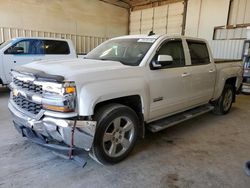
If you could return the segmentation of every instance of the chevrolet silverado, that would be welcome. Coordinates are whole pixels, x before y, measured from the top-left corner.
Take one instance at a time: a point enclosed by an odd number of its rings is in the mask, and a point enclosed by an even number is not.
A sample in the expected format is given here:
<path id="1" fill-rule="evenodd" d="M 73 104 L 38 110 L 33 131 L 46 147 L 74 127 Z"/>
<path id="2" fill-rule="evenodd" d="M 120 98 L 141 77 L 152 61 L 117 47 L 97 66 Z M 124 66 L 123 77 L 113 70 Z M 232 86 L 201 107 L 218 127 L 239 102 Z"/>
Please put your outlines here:
<path id="1" fill-rule="evenodd" d="M 242 63 L 237 61 L 214 60 L 206 40 L 181 36 L 155 35 L 149 36 L 140 35 L 136 36 L 124 36 L 108 40 L 94 49 L 83 59 L 50 60 L 31 63 L 12 70 L 11 94 L 8 106 L 13 116 L 13 121 L 16 128 L 22 135 L 36 141 L 41 140 L 40 145 L 85 149 L 92 158 L 103 164 L 112 164 L 117 163 L 126 158 L 133 148 L 138 137 L 143 137 L 146 129 L 157 132 L 171 126 L 210 111 L 223 115 L 229 112 L 242 82 Z"/>

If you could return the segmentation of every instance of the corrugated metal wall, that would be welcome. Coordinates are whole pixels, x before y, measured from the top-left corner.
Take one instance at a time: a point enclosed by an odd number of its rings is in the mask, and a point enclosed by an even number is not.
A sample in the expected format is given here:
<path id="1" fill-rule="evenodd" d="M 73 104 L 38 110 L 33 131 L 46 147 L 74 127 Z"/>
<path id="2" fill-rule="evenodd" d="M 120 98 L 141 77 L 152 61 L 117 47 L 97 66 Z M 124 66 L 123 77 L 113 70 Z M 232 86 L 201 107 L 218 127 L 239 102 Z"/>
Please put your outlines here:
<path id="1" fill-rule="evenodd" d="M 246 27 L 244 28 L 234 28 L 230 29 L 220 28 L 215 29 L 214 38 L 216 40 L 220 40 L 237 39 L 246 39 L 247 37 L 247 29 Z"/>
<path id="2" fill-rule="evenodd" d="M 240 59 L 242 58 L 242 54 L 244 42 L 244 40 L 211 40 L 209 42 L 213 55 L 215 59 Z"/>
<path id="3" fill-rule="evenodd" d="M 179 2 L 177 3 L 173 3 L 166 5 L 161 6 L 142 10 L 132 11 L 130 17 L 130 34 L 147 34 L 151 31 L 153 30 L 156 34 L 181 34 L 182 30 L 183 20 L 184 4 L 183 2 Z"/>
<path id="4" fill-rule="evenodd" d="M 226 27 L 221 26 L 215 27 L 214 39 L 217 40 L 237 39 L 246 39 L 247 37 L 247 26 L 250 26 L 250 0 L 231 0 L 229 13 L 229 17 L 228 22 Z"/>
<path id="5" fill-rule="evenodd" d="M 242 24 L 250 23 L 250 1 L 248 0 L 233 0 L 231 4 L 230 12 L 229 17 L 229 23 L 227 24 L 231 25 Z"/>
<path id="6" fill-rule="evenodd" d="M 92 36 L 86 36 L 71 34 L 62 33 L 58 33 L 42 31 L 38 31 L 22 29 L 0 27 L 0 43 L 4 41 L 6 41 L 16 37 L 46 37 L 57 38 L 70 39 L 74 42 L 73 43 L 75 46 L 77 53 L 87 53 L 94 48 L 103 42 L 109 39 L 107 38 L 98 37 Z"/>

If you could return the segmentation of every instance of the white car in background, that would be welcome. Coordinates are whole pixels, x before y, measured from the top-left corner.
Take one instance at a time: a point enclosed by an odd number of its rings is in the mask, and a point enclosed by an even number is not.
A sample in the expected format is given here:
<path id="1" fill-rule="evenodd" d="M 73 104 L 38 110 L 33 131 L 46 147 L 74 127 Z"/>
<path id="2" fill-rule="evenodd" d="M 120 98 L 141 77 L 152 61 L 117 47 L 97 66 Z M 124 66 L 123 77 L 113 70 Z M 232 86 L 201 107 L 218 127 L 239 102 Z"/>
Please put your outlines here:
<path id="1" fill-rule="evenodd" d="M 15 38 L 5 42 L 0 45 L 0 84 L 6 85 L 10 83 L 11 79 L 10 72 L 14 67 L 19 66 L 36 61 L 46 60 L 53 59 L 63 59 L 76 58 L 77 56 L 76 51 L 71 40 L 65 39 L 41 38 L 28 38 Z"/>

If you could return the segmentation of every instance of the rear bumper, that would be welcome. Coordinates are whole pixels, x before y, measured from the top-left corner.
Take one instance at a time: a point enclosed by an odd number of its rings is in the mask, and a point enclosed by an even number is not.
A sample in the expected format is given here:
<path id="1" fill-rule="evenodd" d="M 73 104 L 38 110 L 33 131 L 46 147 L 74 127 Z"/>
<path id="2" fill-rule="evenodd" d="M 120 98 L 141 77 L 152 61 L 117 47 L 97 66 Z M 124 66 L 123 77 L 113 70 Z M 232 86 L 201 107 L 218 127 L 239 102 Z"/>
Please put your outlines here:
<path id="1" fill-rule="evenodd" d="M 243 82 L 241 91 L 244 93 L 250 93 L 250 83 L 244 83 Z"/>
<path id="2" fill-rule="evenodd" d="M 38 120 L 30 117 L 25 114 L 18 109 L 9 101 L 8 107 L 12 115 L 14 124 L 17 130 L 24 136 L 32 139 L 32 134 L 38 137 L 46 139 L 46 143 L 42 143 L 47 145 L 47 141 L 55 141 L 61 144 L 71 146 L 73 137 L 73 140 L 74 147 L 83 149 L 87 151 L 91 149 L 95 135 L 96 123 L 95 121 L 88 121 L 64 119 L 56 118 L 47 116 L 43 116 L 42 118 Z M 72 128 L 75 127 L 73 136 L 72 138 Z"/>

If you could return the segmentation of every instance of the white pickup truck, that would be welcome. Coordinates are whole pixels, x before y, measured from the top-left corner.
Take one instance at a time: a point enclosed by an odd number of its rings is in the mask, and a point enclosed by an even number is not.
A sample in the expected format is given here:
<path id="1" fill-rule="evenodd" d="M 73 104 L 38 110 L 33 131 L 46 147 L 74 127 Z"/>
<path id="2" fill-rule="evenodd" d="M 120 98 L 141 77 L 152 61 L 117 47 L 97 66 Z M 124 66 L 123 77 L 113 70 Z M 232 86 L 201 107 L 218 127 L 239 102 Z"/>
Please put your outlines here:
<path id="1" fill-rule="evenodd" d="M 180 36 L 155 35 L 151 36 L 140 36 L 126 36 L 112 39 L 102 44 L 90 52 L 85 59 L 74 59 L 57 61 L 35 62 L 16 69 L 12 73 L 11 94 L 9 102 L 9 108 L 13 116 L 14 125 L 22 135 L 38 142 L 42 145 L 55 149 L 60 149 L 64 146 L 71 148 L 79 148 L 89 151 L 91 157 L 102 163 L 117 163 L 129 155 L 138 137 L 143 137 L 146 128 L 153 132 L 159 131 L 178 123 L 210 111 L 219 114 L 225 114 L 229 112 L 232 104 L 235 100 L 237 91 L 240 87 L 242 80 L 242 62 L 215 62 L 211 54 L 208 44 L 205 40 Z"/>
<path id="2" fill-rule="evenodd" d="M 75 49 L 71 40 L 64 39 L 44 38 L 33 38 L 22 37 L 18 38 L 15 38 L 5 42 L 0 45 L 0 84 L 5 85 L 9 84 L 11 80 L 10 72 L 14 67 L 19 66 L 36 61 L 41 60 L 56 59 L 60 59 L 73 58 L 77 57 Z"/>

